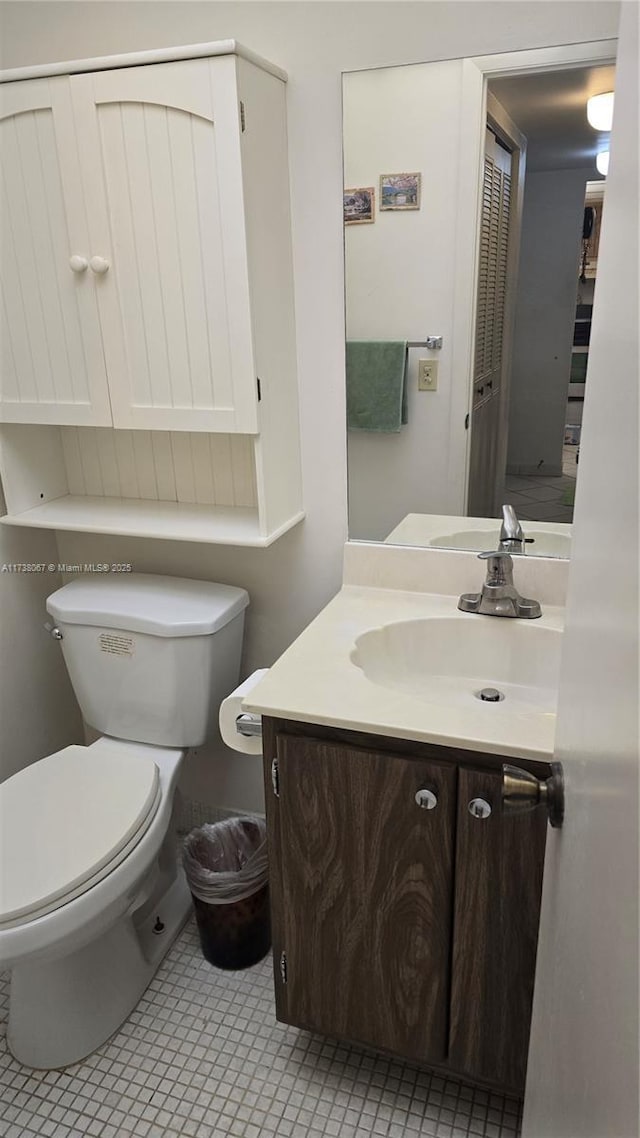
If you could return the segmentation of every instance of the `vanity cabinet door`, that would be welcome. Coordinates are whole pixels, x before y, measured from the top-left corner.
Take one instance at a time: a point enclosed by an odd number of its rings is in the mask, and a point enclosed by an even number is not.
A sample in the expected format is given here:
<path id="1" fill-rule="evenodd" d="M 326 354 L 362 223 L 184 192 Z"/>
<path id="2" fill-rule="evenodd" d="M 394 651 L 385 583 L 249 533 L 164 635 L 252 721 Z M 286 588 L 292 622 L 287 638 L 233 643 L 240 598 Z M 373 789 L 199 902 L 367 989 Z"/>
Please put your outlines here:
<path id="1" fill-rule="evenodd" d="M 455 766 L 280 733 L 275 736 L 278 798 L 272 791 L 270 768 L 274 750 L 270 731 L 265 740 L 277 1016 L 282 1021 L 418 1059 L 437 1061 L 446 1058 L 447 1044 L 456 773 Z"/>
<path id="2" fill-rule="evenodd" d="M 456 868 L 449 1061 L 453 1069 L 521 1091 L 524 1087 L 529 1037 L 547 821 L 544 811 L 505 817 L 501 810 L 502 772 L 461 768 L 459 774 L 456 838 Z"/>

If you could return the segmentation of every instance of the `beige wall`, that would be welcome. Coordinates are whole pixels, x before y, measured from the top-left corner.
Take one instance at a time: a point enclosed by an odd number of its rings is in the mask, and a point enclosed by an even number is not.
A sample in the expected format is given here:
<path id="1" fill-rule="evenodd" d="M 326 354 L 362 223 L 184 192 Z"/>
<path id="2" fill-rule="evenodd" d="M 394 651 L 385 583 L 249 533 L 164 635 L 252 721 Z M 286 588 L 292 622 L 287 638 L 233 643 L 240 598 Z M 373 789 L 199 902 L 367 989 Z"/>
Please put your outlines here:
<path id="1" fill-rule="evenodd" d="M 570 169 L 527 173 L 525 183 L 509 401 L 508 471 L 517 474 L 561 474 L 563 443 L 578 285 L 578 266 L 586 183 L 591 170 Z"/>
<path id="2" fill-rule="evenodd" d="M 304 491 L 308 519 L 267 551 L 252 551 L 130 539 L 60 534 L 59 557 L 67 562 L 109 560 L 132 561 L 136 569 L 215 579 L 245 586 L 251 594 L 243 671 L 270 664 L 340 586 L 342 545 L 346 535 L 346 471 L 344 409 L 344 343 L 341 130 L 341 71 L 607 38 L 616 35 L 618 7 L 615 3 L 566 2 L 326 3 L 218 3 L 200 2 L 42 3 L 26 1 L 2 4 L 2 60 L 5 67 L 235 37 L 289 72 L 288 103 Z M 188 767 L 186 789 L 222 806 L 255 807 L 263 800 L 258 761 L 227 755 L 196 757 Z"/>
<path id="3" fill-rule="evenodd" d="M 59 644 L 48 635 L 43 626 L 48 619 L 44 603 L 48 594 L 61 586 L 62 580 L 57 572 L 14 572 L 6 569 L 0 573 L 0 781 L 40 758 L 73 742 L 82 742 L 82 722 L 61 655 Z M 44 531 L 24 531 L 0 525 L 0 566 L 19 564 L 57 564 L 57 548 L 54 534 Z M 4 502 L 0 494 L 0 507 L 4 513 Z"/>
<path id="4" fill-rule="evenodd" d="M 354 340 L 423 340 L 427 334 L 443 335 L 443 351 L 409 350 L 407 376 L 408 423 L 398 433 L 348 432 L 349 524 L 351 537 L 382 541 L 408 513 L 463 514 L 467 433 L 460 413 L 457 431 L 451 429 L 455 407 L 468 403 L 468 377 L 462 368 L 454 373 L 453 330 L 457 225 L 463 68 L 461 60 L 352 73 L 344 79 L 345 186 L 376 188 L 375 223 L 345 227 L 347 338 Z M 380 211 L 379 177 L 382 172 L 421 172 L 422 180 L 421 209 L 404 212 Z M 417 382 L 419 358 L 436 358 L 439 370 L 437 392 L 419 392 Z M 457 479 L 447 476 L 454 469 Z"/>

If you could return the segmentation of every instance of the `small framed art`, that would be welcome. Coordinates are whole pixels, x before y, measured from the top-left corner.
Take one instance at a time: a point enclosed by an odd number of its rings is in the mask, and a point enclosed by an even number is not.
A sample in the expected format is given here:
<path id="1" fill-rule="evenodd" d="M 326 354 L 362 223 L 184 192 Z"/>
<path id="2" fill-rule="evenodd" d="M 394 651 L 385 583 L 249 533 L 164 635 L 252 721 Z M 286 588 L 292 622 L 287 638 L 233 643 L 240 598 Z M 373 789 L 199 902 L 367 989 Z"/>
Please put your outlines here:
<path id="1" fill-rule="evenodd" d="M 375 187 L 344 189 L 343 200 L 344 225 L 371 223 L 375 220 Z"/>
<path id="2" fill-rule="evenodd" d="M 399 173 L 401 174 L 380 175 L 380 210 L 398 211 L 403 210 L 415 210 L 420 208 L 421 184 L 421 173 Z"/>

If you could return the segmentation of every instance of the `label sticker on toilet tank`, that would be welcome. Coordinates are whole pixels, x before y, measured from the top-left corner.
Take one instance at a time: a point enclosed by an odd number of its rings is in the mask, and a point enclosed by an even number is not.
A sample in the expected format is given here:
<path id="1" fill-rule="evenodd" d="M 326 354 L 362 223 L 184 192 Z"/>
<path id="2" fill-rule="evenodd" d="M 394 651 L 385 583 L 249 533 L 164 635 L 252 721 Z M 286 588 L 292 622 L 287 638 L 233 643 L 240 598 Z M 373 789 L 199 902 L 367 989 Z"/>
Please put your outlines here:
<path id="1" fill-rule="evenodd" d="M 99 635 L 100 650 L 112 654 L 122 656 L 132 656 L 134 648 L 134 640 L 130 637 L 104 632 Z"/>

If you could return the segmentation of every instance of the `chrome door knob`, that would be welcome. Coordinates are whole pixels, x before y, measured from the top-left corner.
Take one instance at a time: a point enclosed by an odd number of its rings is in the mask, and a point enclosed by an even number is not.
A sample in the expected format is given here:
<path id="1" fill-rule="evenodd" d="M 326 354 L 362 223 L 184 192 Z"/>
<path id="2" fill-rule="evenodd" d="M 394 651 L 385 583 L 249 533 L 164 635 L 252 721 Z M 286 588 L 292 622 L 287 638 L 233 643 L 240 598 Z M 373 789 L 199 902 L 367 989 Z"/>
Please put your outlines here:
<path id="1" fill-rule="evenodd" d="M 415 795 L 415 801 L 417 805 L 423 809 L 431 810 L 437 806 L 437 796 L 429 789 L 424 788 L 417 791 Z"/>
<path id="2" fill-rule="evenodd" d="M 549 823 L 556 829 L 562 826 L 564 815 L 564 783 L 562 765 L 555 761 L 551 766 L 551 776 L 545 780 L 541 780 L 531 773 L 509 764 L 503 764 L 502 800 L 503 812 L 509 814 L 525 813 L 542 806 L 547 810 Z"/>

